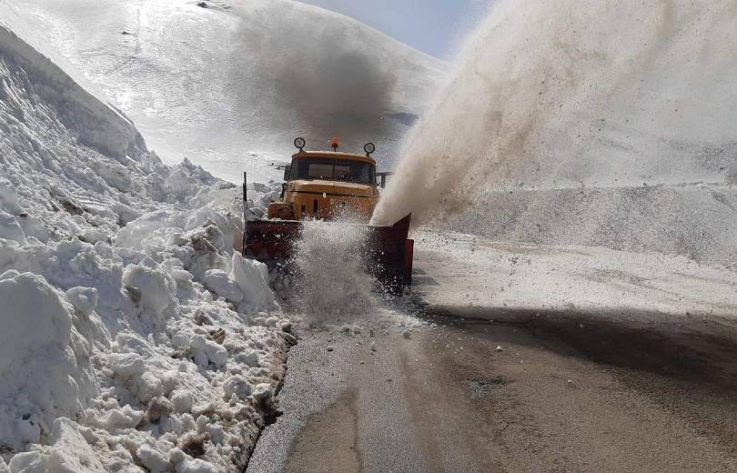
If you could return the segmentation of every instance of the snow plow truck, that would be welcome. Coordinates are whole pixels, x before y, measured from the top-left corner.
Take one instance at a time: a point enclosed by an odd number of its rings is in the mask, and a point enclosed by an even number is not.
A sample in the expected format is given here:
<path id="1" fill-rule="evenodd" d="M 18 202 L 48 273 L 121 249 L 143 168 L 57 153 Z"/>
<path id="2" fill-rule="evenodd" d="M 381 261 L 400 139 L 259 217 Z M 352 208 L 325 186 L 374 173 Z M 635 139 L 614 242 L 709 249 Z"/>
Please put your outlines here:
<path id="1" fill-rule="evenodd" d="M 339 141 L 336 137 L 331 140 L 332 151 L 305 151 L 306 141 L 302 138 L 297 138 L 294 143 L 298 151 L 292 157 L 291 163 L 284 166 L 284 182 L 279 200 L 270 203 L 266 220 L 249 218 L 247 195 L 247 176 L 244 175 L 243 195 L 246 218 L 245 233 L 242 240 L 242 255 L 265 263 L 272 269 L 288 270 L 296 242 L 301 235 L 302 221 L 309 219 L 330 221 L 346 216 L 352 224 L 366 226 L 367 237 L 365 247 L 356 249 L 362 253 L 366 271 L 374 276 L 385 291 L 392 292 L 401 292 L 411 285 L 414 241 L 408 238 L 411 214 L 389 227 L 380 227 L 368 225 L 389 173 L 376 173 L 376 162 L 372 157 L 376 147 L 371 143 L 365 144 L 364 154 L 338 152 Z"/>

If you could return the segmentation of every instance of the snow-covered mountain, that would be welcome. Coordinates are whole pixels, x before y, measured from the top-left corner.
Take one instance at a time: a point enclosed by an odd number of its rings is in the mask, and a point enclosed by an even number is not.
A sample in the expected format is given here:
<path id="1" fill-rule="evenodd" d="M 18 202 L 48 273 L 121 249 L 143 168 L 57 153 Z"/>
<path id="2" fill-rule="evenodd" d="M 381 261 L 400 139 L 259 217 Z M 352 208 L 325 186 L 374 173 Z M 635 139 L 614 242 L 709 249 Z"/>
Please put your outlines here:
<path id="1" fill-rule="evenodd" d="M 0 472 L 102 472 L 183 471 L 214 472 L 242 470 L 266 416 L 273 413 L 271 397 L 283 371 L 286 344 L 291 340 L 267 283 L 266 267 L 232 253 L 233 232 L 242 225 L 239 188 L 216 178 L 187 161 L 175 167 L 166 167 L 148 147 L 129 119 L 78 84 L 52 60 L 35 34 L 0 1 L 0 305 Z"/>
<path id="2" fill-rule="evenodd" d="M 278 176 L 268 165 L 275 160 L 287 160 L 293 151 L 292 142 L 297 135 L 305 136 L 314 148 L 325 148 L 327 139 L 336 134 L 343 138 L 344 148 L 359 151 L 367 140 L 377 142 L 380 165 L 391 167 L 397 154 L 397 142 L 424 109 L 445 73 L 444 64 L 352 19 L 316 7 L 289 0 L 216 0 L 199 2 L 184 0 L 27 0 L 12 5 L 96 86 L 133 120 L 165 162 L 176 163 L 186 157 L 220 177 L 239 182 L 245 169 L 258 179 Z"/>

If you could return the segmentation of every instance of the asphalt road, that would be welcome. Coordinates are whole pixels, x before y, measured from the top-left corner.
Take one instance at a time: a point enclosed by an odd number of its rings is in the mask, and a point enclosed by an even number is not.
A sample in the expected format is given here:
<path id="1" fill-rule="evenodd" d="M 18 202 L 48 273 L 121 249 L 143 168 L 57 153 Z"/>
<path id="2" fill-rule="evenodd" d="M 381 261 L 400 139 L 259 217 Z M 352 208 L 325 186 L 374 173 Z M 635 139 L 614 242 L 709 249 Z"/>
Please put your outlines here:
<path id="1" fill-rule="evenodd" d="M 373 338 L 365 329 L 358 335 L 337 330 L 305 330 L 290 357 L 286 383 L 279 399 L 284 415 L 264 432 L 250 463 L 248 473 L 313 472 L 704 472 L 737 471 L 737 343 L 737 327 L 711 322 L 685 324 L 596 326 L 595 321 L 580 317 L 564 320 L 556 314 L 541 314 L 542 321 L 518 326 L 439 319 L 434 324 L 413 328 L 409 340 L 396 322 L 375 330 Z"/>
<path id="2" fill-rule="evenodd" d="M 249 465 L 248 473 L 337 472 L 395 473 L 580 472 L 737 472 L 737 321 L 737 274 L 652 256 L 622 255 L 591 250 L 499 247 L 474 241 L 469 258 L 435 249 L 417 257 L 421 271 L 416 291 L 425 307 L 422 315 L 387 314 L 333 328 L 297 327 L 301 342 L 291 351 L 286 380 L 278 399 L 284 415 L 264 432 Z"/>

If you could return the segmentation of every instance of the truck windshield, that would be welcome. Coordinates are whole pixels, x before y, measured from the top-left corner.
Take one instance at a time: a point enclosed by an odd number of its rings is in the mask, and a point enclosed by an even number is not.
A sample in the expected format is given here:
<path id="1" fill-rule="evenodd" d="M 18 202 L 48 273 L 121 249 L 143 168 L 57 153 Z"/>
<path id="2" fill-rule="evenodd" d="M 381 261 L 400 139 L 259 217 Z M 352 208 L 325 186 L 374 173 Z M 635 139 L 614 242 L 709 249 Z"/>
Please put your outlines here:
<path id="1" fill-rule="evenodd" d="M 321 158 L 300 158 L 294 160 L 292 164 L 290 179 L 316 179 L 342 181 L 353 182 L 367 184 L 373 184 L 376 182 L 375 175 L 375 169 L 372 164 L 356 161 L 340 160 Z"/>

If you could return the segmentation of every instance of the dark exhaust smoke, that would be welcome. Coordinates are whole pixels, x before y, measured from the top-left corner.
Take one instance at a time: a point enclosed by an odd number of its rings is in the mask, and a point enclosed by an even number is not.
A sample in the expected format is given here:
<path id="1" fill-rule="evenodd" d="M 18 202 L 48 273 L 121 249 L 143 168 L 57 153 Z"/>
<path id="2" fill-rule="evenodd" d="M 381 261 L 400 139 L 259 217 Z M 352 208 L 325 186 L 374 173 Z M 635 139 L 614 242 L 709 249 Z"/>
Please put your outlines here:
<path id="1" fill-rule="evenodd" d="M 279 94 L 287 99 L 290 109 L 298 118 L 307 135 L 328 138 L 332 133 L 344 138 L 346 145 L 357 146 L 372 136 L 383 133 L 384 119 L 383 114 L 391 108 L 391 98 L 396 78 L 384 71 L 361 51 L 343 49 L 320 54 L 315 51 L 306 51 L 314 54 L 301 56 L 293 64 L 283 64 L 279 74 Z M 339 41 L 326 41 L 323 45 L 339 44 Z"/>
<path id="2" fill-rule="evenodd" d="M 273 95 L 272 107 L 261 112 L 283 122 L 285 126 L 308 139 L 308 148 L 325 148 L 330 136 L 339 135 L 342 140 L 342 148 L 354 151 L 362 149 L 364 143 L 387 133 L 387 127 L 384 114 L 391 110 L 397 79 L 394 73 L 362 43 L 355 41 L 346 25 L 351 22 L 325 22 L 334 27 L 326 28 L 323 22 L 317 24 L 299 19 L 299 7 L 284 3 L 285 14 L 278 20 L 242 22 L 241 32 L 250 48 L 238 62 L 249 64 L 243 70 L 257 70 L 265 82 L 259 86 L 259 93 Z M 269 14 L 274 9 L 264 9 L 260 3 L 247 3 L 240 8 L 250 17 Z M 250 107 L 245 100 L 240 106 Z"/>

